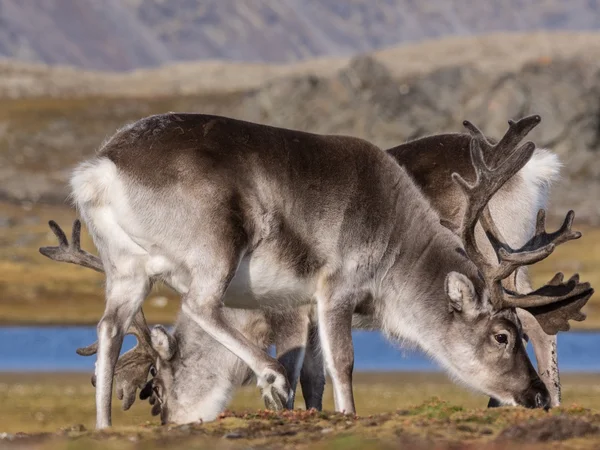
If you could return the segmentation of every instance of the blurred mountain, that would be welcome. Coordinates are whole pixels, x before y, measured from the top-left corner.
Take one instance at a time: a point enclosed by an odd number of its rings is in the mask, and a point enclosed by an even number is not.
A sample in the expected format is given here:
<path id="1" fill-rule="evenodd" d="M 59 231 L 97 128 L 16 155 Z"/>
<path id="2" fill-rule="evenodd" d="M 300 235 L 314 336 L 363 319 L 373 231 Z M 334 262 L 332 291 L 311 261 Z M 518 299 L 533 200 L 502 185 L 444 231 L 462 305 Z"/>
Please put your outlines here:
<path id="1" fill-rule="evenodd" d="M 206 59 L 264 62 L 288 62 L 323 56 L 345 56 L 402 43 L 446 36 L 462 36 L 500 31 L 563 30 L 598 30 L 600 26 L 600 2 L 595 0 L 294 0 L 29 0 L 0 0 L 0 56 L 24 61 L 68 65 L 90 69 L 123 70 L 156 66 L 176 61 L 192 61 Z"/>
<path id="2" fill-rule="evenodd" d="M 600 33 L 537 33 L 486 36 L 474 38 L 450 38 L 399 47 L 345 59 L 315 61 L 278 66 L 250 64 L 198 63 L 125 73 L 92 73 L 75 69 L 16 64 L 0 65 L 0 199 L 21 203 L 40 202 L 62 205 L 67 195 L 68 177 L 74 164 L 94 154 L 101 142 L 125 124 L 151 114 L 178 111 L 210 113 L 307 131 L 362 136 L 385 149 L 425 134 L 463 131 L 462 121 L 469 118 L 493 138 L 504 134 L 508 119 L 535 113 L 542 115 L 542 124 L 529 135 L 538 146 L 553 149 L 563 161 L 562 180 L 553 188 L 551 216 L 559 219 L 570 207 L 577 211 L 577 221 L 600 226 L 600 154 Z"/>

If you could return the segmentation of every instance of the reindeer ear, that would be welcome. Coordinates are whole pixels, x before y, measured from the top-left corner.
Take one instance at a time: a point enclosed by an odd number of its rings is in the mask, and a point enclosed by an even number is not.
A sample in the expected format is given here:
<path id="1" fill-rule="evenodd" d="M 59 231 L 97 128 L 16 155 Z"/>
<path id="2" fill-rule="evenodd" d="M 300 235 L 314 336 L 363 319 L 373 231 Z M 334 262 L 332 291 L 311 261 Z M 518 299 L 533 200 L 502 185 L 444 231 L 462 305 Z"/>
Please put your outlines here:
<path id="1" fill-rule="evenodd" d="M 449 298 L 449 312 L 459 312 L 468 313 L 475 310 L 477 300 L 476 293 L 473 285 L 469 278 L 462 274 L 457 272 L 451 272 L 446 276 L 445 283 L 445 291 Z"/>
<path id="2" fill-rule="evenodd" d="M 165 361 L 168 361 L 173 358 L 177 350 L 177 343 L 175 338 L 167 332 L 167 330 L 162 325 L 156 325 L 151 331 L 151 341 L 153 349 L 157 352 L 160 358 Z"/>

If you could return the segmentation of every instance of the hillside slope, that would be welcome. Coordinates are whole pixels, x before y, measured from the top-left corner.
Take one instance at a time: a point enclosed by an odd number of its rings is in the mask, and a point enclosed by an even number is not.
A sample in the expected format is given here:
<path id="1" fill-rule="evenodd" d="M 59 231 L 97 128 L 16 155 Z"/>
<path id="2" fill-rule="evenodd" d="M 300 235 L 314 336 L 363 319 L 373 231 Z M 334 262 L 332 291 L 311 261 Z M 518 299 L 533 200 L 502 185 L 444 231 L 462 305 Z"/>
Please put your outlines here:
<path id="1" fill-rule="evenodd" d="M 325 133 L 338 133 L 360 136 L 387 148 L 416 137 L 437 132 L 462 130 L 462 120 L 470 119 L 493 137 L 505 132 L 507 119 L 534 113 L 542 114 L 543 122 L 530 136 L 537 144 L 555 150 L 564 162 L 563 179 L 554 189 L 552 213 L 560 216 L 573 207 L 579 219 L 594 224 L 600 223 L 600 159 L 598 153 L 600 138 L 600 35 L 539 35 L 455 39 L 400 47 L 349 60 L 318 61 L 297 66 L 273 66 L 213 65 L 213 72 L 204 72 L 201 64 L 126 75 L 91 73 L 82 74 L 72 69 L 31 69 L 28 79 L 19 68 L 0 82 L 0 94 L 20 92 L 14 99 L 4 99 L 0 111 L 0 198 L 16 201 L 39 201 L 62 203 L 66 196 L 66 182 L 70 168 L 84 157 L 91 155 L 103 140 L 124 124 L 150 114 L 172 111 L 190 111 L 226 115 L 264 123 Z M 13 88 L 20 80 L 22 91 Z M 248 79 L 239 74 L 253 73 Z M 211 76 L 198 77 L 201 72 Z"/>
<path id="2" fill-rule="evenodd" d="M 46 0 L 42 1 L 0 0 L 0 56 L 23 61 L 70 65 L 89 69 L 122 70 L 156 66 L 176 61 L 192 61 L 206 59 L 264 62 L 288 62 L 323 56 L 345 56 L 404 43 L 449 36 L 464 36 L 501 31 L 562 30 L 600 30 L 600 6 L 596 0 L 427 0 L 356 0 L 344 2 L 337 0 L 169 0 Z"/>

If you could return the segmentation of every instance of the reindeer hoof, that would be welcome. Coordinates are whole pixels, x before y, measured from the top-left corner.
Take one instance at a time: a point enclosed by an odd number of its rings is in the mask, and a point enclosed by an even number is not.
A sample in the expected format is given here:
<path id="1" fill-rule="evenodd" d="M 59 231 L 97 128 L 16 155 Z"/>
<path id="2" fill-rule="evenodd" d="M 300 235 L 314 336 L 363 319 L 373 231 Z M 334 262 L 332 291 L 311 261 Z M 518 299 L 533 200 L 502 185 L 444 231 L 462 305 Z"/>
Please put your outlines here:
<path id="1" fill-rule="evenodd" d="M 291 389 L 285 375 L 272 369 L 265 369 L 258 380 L 258 387 L 260 388 L 264 403 L 266 408 L 276 411 L 283 410 L 291 397 Z"/>

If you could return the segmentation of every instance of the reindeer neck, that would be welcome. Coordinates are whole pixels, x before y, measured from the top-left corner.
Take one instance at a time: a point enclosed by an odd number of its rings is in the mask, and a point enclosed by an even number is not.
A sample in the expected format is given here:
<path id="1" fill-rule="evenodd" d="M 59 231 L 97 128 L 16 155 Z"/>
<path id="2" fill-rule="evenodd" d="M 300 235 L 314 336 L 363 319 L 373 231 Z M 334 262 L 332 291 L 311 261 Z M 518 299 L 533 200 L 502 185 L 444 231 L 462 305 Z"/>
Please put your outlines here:
<path id="1" fill-rule="evenodd" d="M 380 300 L 375 306 L 375 314 L 382 330 L 389 337 L 396 340 L 413 342 L 429 353 L 435 353 L 441 339 L 450 325 L 449 302 L 444 287 L 446 276 L 453 271 L 462 273 L 477 284 L 478 280 L 477 270 L 474 264 L 465 256 L 460 239 L 452 232 L 424 214 L 413 219 L 409 228 L 412 239 L 400 239 L 394 248 L 395 256 L 391 262 L 386 276 L 381 283 Z"/>

